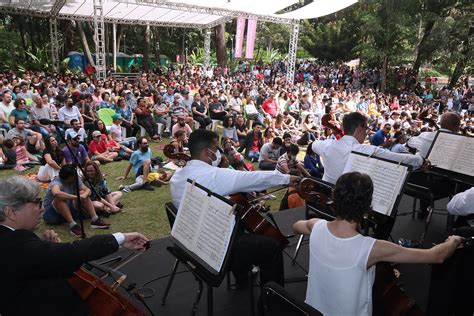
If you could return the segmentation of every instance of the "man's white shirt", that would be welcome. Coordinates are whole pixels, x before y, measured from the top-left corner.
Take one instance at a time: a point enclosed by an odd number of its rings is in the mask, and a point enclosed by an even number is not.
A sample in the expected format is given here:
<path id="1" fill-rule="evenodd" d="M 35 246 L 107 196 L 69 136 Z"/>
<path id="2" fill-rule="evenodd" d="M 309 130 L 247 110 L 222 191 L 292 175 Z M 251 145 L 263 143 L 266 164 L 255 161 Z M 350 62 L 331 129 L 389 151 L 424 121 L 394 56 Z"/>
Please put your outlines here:
<path id="1" fill-rule="evenodd" d="M 324 175 L 322 180 L 335 184 L 337 180 L 342 174 L 351 152 L 352 151 L 387 159 L 392 161 L 401 162 L 412 166 L 416 168 L 420 167 L 423 163 L 423 158 L 419 155 L 403 154 L 395 153 L 383 148 L 371 145 L 361 144 L 353 136 L 345 135 L 339 140 L 320 140 L 314 141 L 312 147 L 313 151 L 321 157 L 324 167 Z"/>

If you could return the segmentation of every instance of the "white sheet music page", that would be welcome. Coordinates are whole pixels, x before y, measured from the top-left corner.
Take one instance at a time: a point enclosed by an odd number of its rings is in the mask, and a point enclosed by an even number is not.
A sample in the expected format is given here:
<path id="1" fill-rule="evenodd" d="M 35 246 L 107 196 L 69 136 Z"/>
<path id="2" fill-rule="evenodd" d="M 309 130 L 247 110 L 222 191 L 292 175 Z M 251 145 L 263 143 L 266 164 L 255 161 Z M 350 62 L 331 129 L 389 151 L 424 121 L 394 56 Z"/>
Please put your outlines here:
<path id="1" fill-rule="evenodd" d="M 378 159 L 351 153 L 348 161 L 344 169 L 344 173 L 355 171 L 367 174 L 370 176 L 373 182 L 374 188 L 372 203 L 373 210 L 384 215 L 390 216 L 397 198 L 400 193 L 408 172 L 408 168 L 395 162 L 388 162 Z"/>
<path id="2" fill-rule="evenodd" d="M 184 195 L 181 202 L 172 230 L 171 235 L 190 251 L 194 253 L 216 271 L 220 271 L 226 255 L 235 223 L 235 216 L 232 211 L 232 206 L 214 196 L 209 196 L 207 192 L 187 182 Z"/>
<path id="3" fill-rule="evenodd" d="M 229 204 L 213 196 L 210 196 L 207 210 L 204 214 L 201 228 L 198 233 L 194 252 L 216 271 L 220 271 L 226 255 L 232 234 L 235 223 L 235 216 L 231 210 L 232 208 Z"/>
<path id="4" fill-rule="evenodd" d="M 474 166 L 473 162 L 474 152 L 474 138 L 455 134 L 440 132 L 429 154 L 428 160 L 430 161 L 432 165 L 439 168 L 464 174 L 471 176 L 474 176 Z"/>

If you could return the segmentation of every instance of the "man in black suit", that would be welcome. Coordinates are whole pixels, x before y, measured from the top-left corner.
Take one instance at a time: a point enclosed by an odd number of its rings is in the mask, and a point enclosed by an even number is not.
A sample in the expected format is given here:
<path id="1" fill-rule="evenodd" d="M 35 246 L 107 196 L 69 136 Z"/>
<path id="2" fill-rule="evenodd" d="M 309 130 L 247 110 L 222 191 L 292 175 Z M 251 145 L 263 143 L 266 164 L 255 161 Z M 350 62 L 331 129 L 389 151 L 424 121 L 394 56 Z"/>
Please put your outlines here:
<path id="1" fill-rule="evenodd" d="M 88 315 L 86 306 L 74 289 L 68 284 L 67 279 L 72 273 L 80 268 L 83 263 L 101 258 L 118 250 L 119 246 L 135 250 L 142 250 L 148 239 L 139 233 L 116 233 L 112 235 L 102 235 L 70 243 L 60 243 L 58 236 L 54 231 L 46 231 L 42 239 L 33 232 L 39 225 L 43 213 L 42 202 L 38 197 L 40 190 L 38 184 L 21 176 L 17 176 L 0 181 L 0 254 L 0 315 L 4 316 L 15 315 Z"/>

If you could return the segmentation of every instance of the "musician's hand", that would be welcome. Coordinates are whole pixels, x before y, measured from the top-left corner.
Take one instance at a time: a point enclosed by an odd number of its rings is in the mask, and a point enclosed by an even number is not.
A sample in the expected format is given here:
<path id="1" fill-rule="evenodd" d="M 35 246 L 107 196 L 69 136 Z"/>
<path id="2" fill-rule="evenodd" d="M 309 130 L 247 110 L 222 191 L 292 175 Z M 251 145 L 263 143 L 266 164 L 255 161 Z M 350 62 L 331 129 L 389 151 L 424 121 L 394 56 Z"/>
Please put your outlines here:
<path id="1" fill-rule="evenodd" d="M 295 186 L 300 182 L 302 178 L 298 176 L 291 176 L 290 179 L 290 186 Z"/>
<path id="2" fill-rule="evenodd" d="M 430 161 L 426 159 L 425 159 L 422 166 L 421 165 L 421 170 L 427 171 L 430 170 L 432 166 Z"/>
<path id="3" fill-rule="evenodd" d="M 53 230 L 46 230 L 43 235 L 43 240 L 51 242 L 60 243 L 61 241 L 58 234 Z"/>
<path id="4" fill-rule="evenodd" d="M 131 250 L 145 250 L 145 244 L 150 240 L 141 234 L 136 232 L 132 232 L 134 233 L 124 233 L 125 240 L 124 241 L 122 245 L 124 247 Z"/>

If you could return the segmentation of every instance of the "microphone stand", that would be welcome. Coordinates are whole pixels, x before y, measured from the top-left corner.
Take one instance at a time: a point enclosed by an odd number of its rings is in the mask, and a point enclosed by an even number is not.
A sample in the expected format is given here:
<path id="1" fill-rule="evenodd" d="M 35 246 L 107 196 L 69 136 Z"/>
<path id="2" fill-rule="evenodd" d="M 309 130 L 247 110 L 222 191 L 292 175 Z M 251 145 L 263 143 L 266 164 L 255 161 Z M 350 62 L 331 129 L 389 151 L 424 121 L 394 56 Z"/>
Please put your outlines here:
<path id="1" fill-rule="evenodd" d="M 61 133 L 61 129 L 57 128 L 57 132 L 60 136 L 64 142 L 73 159 L 72 165 L 75 169 L 74 176 L 74 180 L 76 187 L 76 194 L 78 214 L 79 221 L 81 229 L 81 238 L 83 239 L 85 238 L 84 223 L 82 211 L 82 206 L 80 194 L 79 183 L 78 169 L 80 170 L 84 178 L 85 182 L 89 184 L 90 190 L 94 192 L 98 197 L 98 195 L 93 186 L 91 182 L 90 182 L 76 155 L 71 148 L 66 138 L 66 128 Z M 54 124 L 56 128 L 58 126 Z"/>
<path id="2" fill-rule="evenodd" d="M 62 131 L 57 127 L 57 134 L 60 135 L 73 159 L 72 165 L 75 171 L 74 174 L 74 181 L 76 188 L 76 195 L 78 215 L 80 225 L 81 229 L 81 238 L 84 239 L 85 237 L 84 224 L 82 210 L 82 206 L 80 194 L 79 181 L 78 171 L 77 168 L 79 168 L 84 176 L 85 173 L 80 164 L 76 155 L 69 144 L 66 138 L 66 130 Z"/>

